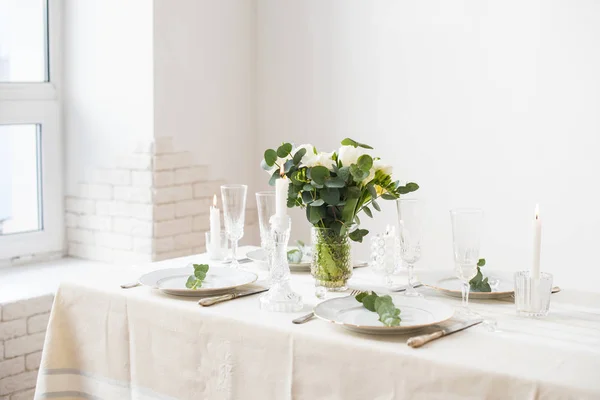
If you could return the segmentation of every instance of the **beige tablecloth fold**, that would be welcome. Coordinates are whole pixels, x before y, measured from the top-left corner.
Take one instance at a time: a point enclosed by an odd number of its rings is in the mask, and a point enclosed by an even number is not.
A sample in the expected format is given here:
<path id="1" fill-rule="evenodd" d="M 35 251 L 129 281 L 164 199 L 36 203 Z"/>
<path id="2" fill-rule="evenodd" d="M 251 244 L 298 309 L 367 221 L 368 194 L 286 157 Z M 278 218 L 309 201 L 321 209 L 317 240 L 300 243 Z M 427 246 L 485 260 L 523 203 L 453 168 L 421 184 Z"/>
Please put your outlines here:
<path id="1" fill-rule="evenodd" d="M 149 288 L 119 289 L 124 277 L 107 277 L 101 282 L 63 283 L 57 293 L 48 330 L 35 398 L 146 399 L 435 399 L 600 399 L 600 295 L 564 291 L 553 296 L 550 317 L 537 320 L 515 317 L 513 304 L 506 302 L 473 303 L 475 310 L 497 319 L 499 332 L 489 332 L 484 327 L 476 327 L 415 349 L 405 346 L 406 336 L 368 336 L 350 332 L 318 320 L 302 325 L 294 325 L 289 321 L 303 313 L 288 314 L 260 311 L 256 295 L 202 309 L 194 299 L 171 297 Z M 310 275 L 293 275 L 293 287 L 304 295 L 307 312 L 316 302 Z M 186 260 L 169 260 L 155 265 L 161 267 L 185 265 Z M 371 272 L 356 270 L 354 282 L 358 283 Z M 439 296 L 440 301 L 458 305 L 458 300 Z M 187 260 L 201 261 L 203 257 L 191 257 Z M 426 291 L 427 296 L 437 296 L 434 292 Z"/>

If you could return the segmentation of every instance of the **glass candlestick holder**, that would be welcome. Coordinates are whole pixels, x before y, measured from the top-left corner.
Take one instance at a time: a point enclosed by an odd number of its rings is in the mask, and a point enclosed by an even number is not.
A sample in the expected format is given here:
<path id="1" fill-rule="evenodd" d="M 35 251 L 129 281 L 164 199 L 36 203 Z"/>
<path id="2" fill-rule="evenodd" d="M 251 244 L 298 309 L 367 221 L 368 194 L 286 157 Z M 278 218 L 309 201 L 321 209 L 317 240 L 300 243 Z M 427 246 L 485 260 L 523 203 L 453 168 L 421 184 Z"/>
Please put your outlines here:
<path id="1" fill-rule="evenodd" d="M 289 241 L 291 228 L 291 218 L 288 216 L 279 217 L 275 215 L 270 218 L 271 228 L 271 239 L 268 246 L 271 287 L 267 292 L 260 297 L 260 308 L 268 311 L 285 312 L 299 312 L 303 307 L 301 296 L 294 292 L 290 286 L 290 272 L 287 257 L 287 246 Z"/>
<path id="2" fill-rule="evenodd" d="M 212 238 L 211 232 L 205 232 L 205 241 L 207 253 L 210 260 L 222 261 L 225 260 L 228 250 L 228 240 L 226 232 L 222 231 L 217 234 L 217 238 L 219 239 L 217 243 L 213 243 Z"/>
<path id="3" fill-rule="evenodd" d="M 553 276 L 548 273 L 540 273 L 539 279 L 531 276 L 529 271 L 520 271 L 515 273 L 514 279 L 515 289 L 515 304 L 518 315 L 530 317 L 542 317 L 547 315 L 549 310 L 551 294 L 552 292 Z"/>

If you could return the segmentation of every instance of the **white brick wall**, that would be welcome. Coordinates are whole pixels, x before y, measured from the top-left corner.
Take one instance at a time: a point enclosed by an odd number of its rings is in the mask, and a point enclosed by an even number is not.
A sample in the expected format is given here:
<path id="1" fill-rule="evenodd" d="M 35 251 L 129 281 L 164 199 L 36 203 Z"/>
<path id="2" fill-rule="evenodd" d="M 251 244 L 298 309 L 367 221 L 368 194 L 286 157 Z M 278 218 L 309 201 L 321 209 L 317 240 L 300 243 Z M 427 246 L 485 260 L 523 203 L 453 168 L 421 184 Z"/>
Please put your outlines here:
<path id="1" fill-rule="evenodd" d="M 107 262 L 142 262 L 188 255 L 204 251 L 204 232 L 209 229 L 209 210 L 214 193 L 220 198 L 220 187 L 224 182 L 210 179 L 209 166 L 194 164 L 192 154 L 186 151 L 176 151 L 170 137 L 160 137 L 153 144 L 143 143 L 133 153 L 120 156 L 114 161 L 114 168 L 97 168 L 86 171 L 86 181 L 79 185 L 77 195 L 66 198 L 66 215 L 68 254 L 78 257 Z M 251 217 L 246 217 L 246 225 L 252 223 Z"/>
<path id="2" fill-rule="evenodd" d="M 46 295 L 33 298 L 6 303 L 0 305 L 0 399 L 17 400 L 32 400 L 34 395 L 36 381 L 41 358 L 45 335 L 54 295 Z"/>

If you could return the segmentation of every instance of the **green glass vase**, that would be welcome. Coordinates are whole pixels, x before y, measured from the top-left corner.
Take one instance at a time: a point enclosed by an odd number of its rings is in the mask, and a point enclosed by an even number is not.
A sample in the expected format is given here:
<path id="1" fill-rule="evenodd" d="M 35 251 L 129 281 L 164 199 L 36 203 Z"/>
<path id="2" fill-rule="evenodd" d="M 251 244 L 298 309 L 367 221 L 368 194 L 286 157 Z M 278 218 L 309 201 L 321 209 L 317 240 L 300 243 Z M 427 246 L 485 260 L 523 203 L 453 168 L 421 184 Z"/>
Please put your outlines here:
<path id="1" fill-rule="evenodd" d="M 339 234 L 331 229 L 313 227 L 311 236 L 312 242 L 312 248 L 311 273 L 315 280 L 316 287 L 322 287 L 330 291 L 343 291 L 347 290 L 347 281 L 352 275 L 353 267 L 351 253 L 351 246 L 349 237 L 347 233 Z"/>

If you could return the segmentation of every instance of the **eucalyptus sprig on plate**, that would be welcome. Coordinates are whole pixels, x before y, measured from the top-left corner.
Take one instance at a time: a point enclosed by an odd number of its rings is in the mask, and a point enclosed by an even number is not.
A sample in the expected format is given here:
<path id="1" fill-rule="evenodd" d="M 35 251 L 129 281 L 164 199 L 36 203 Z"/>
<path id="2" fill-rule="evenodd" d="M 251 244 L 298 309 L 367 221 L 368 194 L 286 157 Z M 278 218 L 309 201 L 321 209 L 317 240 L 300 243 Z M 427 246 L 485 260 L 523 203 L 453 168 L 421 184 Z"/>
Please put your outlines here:
<path id="1" fill-rule="evenodd" d="M 364 307 L 370 311 L 375 312 L 379 315 L 379 321 L 383 323 L 386 326 L 390 327 L 395 326 L 399 326 L 401 321 L 400 315 L 401 311 L 394 306 L 392 298 L 388 295 L 380 296 L 373 292 L 362 292 L 355 296 L 357 301 L 362 303 Z"/>
<path id="2" fill-rule="evenodd" d="M 194 270 L 194 274 L 188 277 L 188 279 L 186 283 L 186 287 L 193 290 L 201 288 L 203 282 L 206 277 L 207 273 L 209 269 L 209 264 L 193 264 Z"/>
<path id="3" fill-rule="evenodd" d="M 478 260 L 477 267 L 477 272 L 476 276 L 472 278 L 469 282 L 470 286 L 470 290 L 474 292 L 491 292 L 491 287 L 488 281 L 488 277 L 484 278 L 480 268 L 486 265 L 486 260 L 482 258 Z"/>

